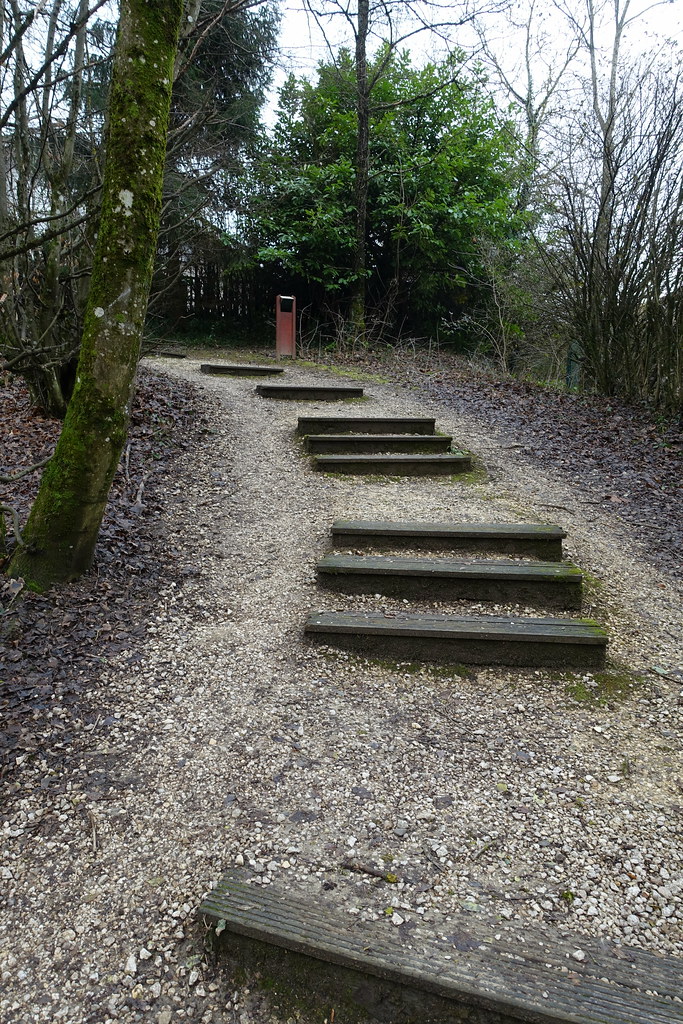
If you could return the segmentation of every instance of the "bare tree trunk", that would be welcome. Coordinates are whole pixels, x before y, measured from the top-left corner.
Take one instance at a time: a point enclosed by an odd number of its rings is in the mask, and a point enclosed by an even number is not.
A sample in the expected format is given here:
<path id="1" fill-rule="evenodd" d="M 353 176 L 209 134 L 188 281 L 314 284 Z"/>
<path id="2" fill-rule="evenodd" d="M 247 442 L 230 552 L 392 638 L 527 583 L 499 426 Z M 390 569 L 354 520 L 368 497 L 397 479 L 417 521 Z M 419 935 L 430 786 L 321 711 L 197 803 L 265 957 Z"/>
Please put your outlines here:
<path id="1" fill-rule="evenodd" d="M 44 246 L 45 255 L 44 278 L 37 311 L 38 345 L 43 352 L 53 354 L 52 365 L 48 357 L 26 374 L 28 384 L 34 399 L 53 415 L 63 419 L 66 412 L 68 396 L 59 372 L 67 361 L 67 354 L 60 352 L 59 323 L 65 300 L 60 274 L 63 263 L 66 238 L 64 234 L 59 234 Z M 60 155 L 58 138 L 50 138 L 55 133 L 51 123 L 53 116 L 54 89 L 51 66 L 47 70 L 43 87 L 42 120 L 42 136 L 45 140 L 43 163 L 51 198 L 50 215 L 55 221 L 64 216 L 71 201 L 67 199 L 68 182 L 73 169 L 78 113 L 80 107 L 87 21 L 88 0 L 80 0 L 76 17 L 83 24 L 75 38 L 74 64 L 70 93 L 69 111 L 64 128 L 63 148 Z M 46 61 L 54 50 L 57 17 L 61 14 L 61 1 L 54 4 L 49 26 L 46 49 Z"/>
<path id="2" fill-rule="evenodd" d="M 183 0 L 122 0 L 109 111 L 109 125 L 102 209 L 75 388 L 54 456 L 44 472 L 39 491 L 24 532 L 24 545 L 17 550 L 9 570 L 37 589 L 79 577 L 91 565 L 102 516 L 127 433 L 141 335 L 146 310 L 161 207 L 162 184 L 171 89 Z"/>
<path id="3" fill-rule="evenodd" d="M 354 279 L 352 287 L 350 310 L 351 327 L 356 338 L 362 338 L 365 333 L 366 270 L 367 264 L 366 235 L 369 172 L 369 98 L 367 56 L 367 41 L 369 26 L 369 0 L 358 0 L 358 22 L 356 32 L 355 56 L 357 95 L 357 124 L 355 186 L 356 223 L 353 268 Z"/>
<path id="4" fill-rule="evenodd" d="M 86 184 L 93 170 L 83 152 L 85 140 L 81 112 L 87 25 L 104 0 L 95 0 L 91 9 L 85 0 L 41 0 L 25 15 L 19 0 L 10 0 L 2 6 L 9 37 L 2 51 L 8 68 L 13 70 L 12 87 L 3 93 L 0 127 L 5 125 L 3 141 L 12 138 L 12 145 L 3 145 L 1 172 L 4 192 L 0 199 L 0 282 L 4 298 L 0 310 L 0 346 L 9 366 L 26 379 L 33 402 L 54 416 L 63 417 L 71 388 L 64 388 L 66 372 L 75 368 L 84 304 L 76 293 L 81 276 L 84 248 L 78 228 L 85 218 L 84 208 L 90 205 L 95 188 Z"/>
<path id="5" fill-rule="evenodd" d="M 602 136 L 600 197 L 594 229 L 594 240 L 588 285 L 590 292 L 589 334 L 595 351 L 600 353 L 602 358 L 594 363 L 598 384 L 607 394 L 613 390 L 613 344 L 610 335 L 613 324 L 605 304 L 612 290 L 608 280 L 610 269 L 610 239 L 615 197 L 615 119 L 617 111 L 617 79 L 622 35 L 630 1 L 626 0 L 621 8 L 621 0 L 614 0 L 614 33 L 610 65 L 609 88 L 603 101 L 600 94 L 600 62 L 596 41 L 597 16 L 593 0 L 587 0 L 588 30 L 587 34 L 591 73 L 591 83 L 593 111 Z"/>

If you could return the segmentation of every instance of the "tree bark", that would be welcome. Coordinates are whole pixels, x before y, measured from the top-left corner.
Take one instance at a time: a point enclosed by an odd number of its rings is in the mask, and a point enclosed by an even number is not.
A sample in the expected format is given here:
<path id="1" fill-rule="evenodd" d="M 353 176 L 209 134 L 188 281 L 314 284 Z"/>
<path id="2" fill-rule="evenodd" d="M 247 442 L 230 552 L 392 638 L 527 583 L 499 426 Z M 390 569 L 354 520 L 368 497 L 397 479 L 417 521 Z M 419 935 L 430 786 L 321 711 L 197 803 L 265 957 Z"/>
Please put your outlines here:
<path id="1" fill-rule="evenodd" d="M 161 206 L 162 184 L 172 80 L 182 11 L 182 0 L 122 0 L 111 92 L 102 208 L 75 387 L 53 459 L 46 468 L 23 536 L 25 545 L 18 548 L 10 564 L 10 574 L 24 577 L 28 586 L 38 589 L 77 578 L 90 567 L 107 499 L 127 433 L 131 401 L 151 278 Z"/>
<path id="2" fill-rule="evenodd" d="M 37 366 L 27 373 L 27 382 L 32 395 L 49 414 L 64 418 L 69 397 L 61 378 L 61 371 L 69 358 L 60 344 L 58 322 L 64 299 L 63 286 L 60 280 L 60 272 L 64 259 L 65 233 L 57 236 L 45 245 L 45 268 L 37 320 L 41 347 L 45 352 L 57 354 L 56 365 L 49 365 L 49 354 L 41 366 Z M 55 141 L 54 153 L 50 154 L 50 144 L 45 146 L 44 166 L 51 198 L 50 217 L 66 219 L 66 210 L 70 204 L 68 197 L 68 184 L 73 168 L 79 110 L 81 102 L 83 68 L 85 53 L 88 0 L 79 0 L 77 18 L 82 27 L 76 35 L 68 114 L 64 129 L 64 138 L 61 155 Z M 45 78 L 42 119 L 44 138 L 49 141 L 51 133 L 51 107 L 54 100 L 52 69 L 48 68 Z M 46 61 L 54 50 L 55 28 L 61 5 L 54 3 L 46 51 Z"/>
<path id="3" fill-rule="evenodd" d="M 369 172 L 369 97 L 367 55 L 367 41 L 369 26 L 369 0 L 358 0 L 358 20 L 356 34 L 355 59 L 357 86 L 357 123 L 355 189 L 356 222 L 352 288 L 350 308 L 350 321 L 355 338 L 362 338 L 365 334 L 366 275 L 367 263 L 366 237 Z"/>
<path id="4" fill-rule="evenodd" d="M 615 348 L 614 332 L 616 327 L 614 309 L 610 310 L 610 301 L 615 295 L 614 273 L 611 245 L 612 226 L 616 196 L 615 124 L 620 99 L 617 82 L 621 53 L 622 36 L 627 22 L 630 0 L 614 0 L 614 31 L 609 68 L 609 83 L 606 97 L 602 99 L 600 86 L 602 70 L 596 37 L 598 27 L 597 14 L 593 0 L 587 0 L 588 36 L 593 111 L 601 134 L 601 157 L 599 205 L 595 218 L 588 286 L 590 290 L 589 333 L 589 356 L 596 381 L 605 395 L 614 393 L 617 380 L 616 369 L 620 362 L 618 353 L 619 345 Z"/>

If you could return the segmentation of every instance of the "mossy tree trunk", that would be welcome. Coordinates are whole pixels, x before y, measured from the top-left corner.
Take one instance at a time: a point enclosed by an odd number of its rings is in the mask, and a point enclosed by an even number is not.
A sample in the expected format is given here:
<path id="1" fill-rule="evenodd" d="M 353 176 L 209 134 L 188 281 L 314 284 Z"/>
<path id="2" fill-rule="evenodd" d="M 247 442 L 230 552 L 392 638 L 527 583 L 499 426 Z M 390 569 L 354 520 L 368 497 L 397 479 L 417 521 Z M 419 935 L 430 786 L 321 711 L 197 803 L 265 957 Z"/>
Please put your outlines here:
<path id="1" fill-rule="evenodd" d="M 10 564 L 10 574 L 24 577 L 28 585 L 39 589 L 76 578 L 90 567 L 111 484 L 126 437 L 142 330 L 148 300 L 161 206 L 163 172 L 172 81 L 183 4 L 181 0 L 122 0 L 110 100 L 103 202 L 75 387 L 54 455 L 43 474 L 40 489 L 23 533 L 24 545 L 17 550 Z"/>

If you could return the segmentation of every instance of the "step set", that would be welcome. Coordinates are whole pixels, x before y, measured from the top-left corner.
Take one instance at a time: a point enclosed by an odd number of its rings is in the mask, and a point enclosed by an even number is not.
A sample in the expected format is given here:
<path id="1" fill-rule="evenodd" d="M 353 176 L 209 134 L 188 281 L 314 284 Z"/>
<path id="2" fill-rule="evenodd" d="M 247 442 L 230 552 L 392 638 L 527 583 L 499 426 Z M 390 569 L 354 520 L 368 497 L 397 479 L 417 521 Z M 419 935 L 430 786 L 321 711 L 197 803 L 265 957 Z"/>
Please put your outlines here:
<path id="1" fill-rule="evenodd" d="M 554 618 L 531 618 L 405 614 L 385 615 L 373 613 L 317 612 L 309 615 L 304 626 L 305 634 L 315 641 L 372 657 L 406 661 L 421 661 L 445 664 L 504 665 L 510 666 L 597 669 L 604 665 L 607 636 L 596 622 Z"/>
<path id="2" fill-rule="evenodd" d="M 538 524 L 517 524 L 392 522 L 337 520 L 331 529 L 334 546 L 357 545 L 372 550 L 374 546 L 415 546 L 418 540 L 425 549 L 476 548 L 479 544 L 490 550 L 521 551 L 527 559 L 417 557 L 330 553 L 317 562 L 318 585 L 343 593 L 384 595 L 405 599 L 515 603 L 575 610 L 581 609 L 583 578 L 580 569 L 561 561 L 564 529 Z M 481 615 L 477 616 L 328 612 L 314 612 L 308 617 L 303 631 L 311 640 L 378 657 L 446 663 L 493 664 L 533 667 L 599 668 L 604 665 L 607 641 L 606 632 L 593 620 Z M 531 556 L 548 556 L 549 550 L 554 561 L 526 560 Z"/>
<path id="3" fill-rule="evenodd" d="M 358 1018 L 414 1024 L 437 1020 L 443 1024 L 498 1024 L 522 1022 L 541 1024 L 675 1024 L 683 1021 L 683 1005 L 678 1001 L 683 984 L 680 961 L 581 937 L 585 958 L 581 963 L 574 957 L 576 946 L 560 936 L 552 938 L 543 933 L 510 934 L 498 923 L 457 924 L 457 936 L 444 943 L 420 927 L 406 939 L 386 922 L 363 922 L 316 896 L 308 898 L 273 885 L 249 885 L 245 877 L 230 874 L 206 897 L 199 909 L 206 926 L 214 930 L 216 948 L 243 968 L 264 975 L 276 992 L 281 985 L 318 1020 L 334 1006 L 340 1021 Z"/>
<path id="4" fill-rule="evenodd" d="M 200 372 L 212 375 L 245 376 L 264 376 L 279 375 L 284 373 L 284 368 L 276 366 L 265 366 L 253 364 L 200 364 Z"/>
<path id="5" fill-rule="evenodd" d="M 472 468 L 472 460 L 469 455 L 461 454 L 443 455 L 324 455 L 316 456 L 313 461 L 315 470 L 330 473 L 358 475 L 411 476 L 449 476 L 469 472 Z"/>
<path id="6" fill-rule="evenodd" d="M 581 609 L 583 578 L 578 568 L 562 562 L 562 542 L 566 535 L 560 527 L 535 524 L 440 523 L 357 521 L 335 521 L 331 531 L 335 546 L 367 550 L 404 547 L 436 553 L 456 550 L 495 551 L 539 560 L 531 562 L 489 558 L 483 559 L 428 558 L 330 553 L 316 564 L 319 585 L 347 594 L 379 594 L 404 599 L 513 603 L 571 610 Z M 305 634 L 314 640 L 379 656 L 459 663 L 594 668 L 604 665 L 607 637 L 597 622 L 565 619 L 481 616 L 348 614 L 314 612 L 305 623 Z M 453 438 L 435 434 L 435 419 L 424 417 L 299 416 L 297 427 L 318 471 L 354 475 L 458 475 L 472 470 L 471 455 L 449 451 Z M 258 385 L 258 394 L 291 397 L 323 392 L 363 392 L 358 388 L 288 388 Z"/>
<path id="7" fill-rule="evenodd" d="M 468 472 L 472 469 L 472 457 L 465 453 L 451 451 L 452 437 L 435 433 L 435 420 L 431 418 L 363 417 L 299 417 L 297 430 L 304 438 L 305 447 L 314 456 L 313 465 L 316 470 L 329 473 L 361 475 L 410 476 L 451 476 Z"/>
<path id="8" fill-rule="evenodd" d="M 316 895 L 309 899 L 270 886 L 250 885 L 244 875 L 230 875 L 206 897 L 199 911 L 214 930 L 216 948 L 226 950 L 233 965 L 261 975 L 277 993 L 279 984 L 305 1010 L 358 1019 L 420 1024 L 429 1019 L 446 1024 L 676 1024 L 683 1024 L 683 1004 L 670 1001 L 683 991 L 680 964 L 646 954 L 614 951 L 582 938 L 582 947 L 591 953 L 578 964 L 573 945 L 506 935 L 498 920 L 490 931 L 478 921 L 469 931 L 459 922 L 456 937 L 425 936 L 421 925 L 405 935 L 387 924 L 363 922 L 327 905 Z M 346 593 L 383 594 L 406 598 L 536 603 L 580 609 L 583 582 L 580 570 L 562 561 L 563 529 L 539 524 L 439 523 L 338 520 L 332 526 L 333 546 L 371 551 L 407 548 L 431 552 L 494 551 L 527 559 L 440 557 L 387 554 L 329 554 L 317 562 L 318 584 Z M 596 669 L 604 666 L 607 636 L 597 622 L 567 618 L 320 611 L 309 614 L 304 629 L 307 638 L 364 655 L 396 660 L 571 669 Z M 298 428 L 319 469 L 334 472 L 424 474 L 464 472 L 472 467 L 469 455 L 447 453 L 453 439 L 434 435 L 435 420 L 355 417 L 299 417 Z M 329 400 L 362 396 L 362 388 L 290 388 L 259 385 L 256 390 L 263 397 Z"/>
<path id="9" fill-rule="evenodd" d="M 285 400 L 327 401 L 356 400 L 364 397 L 363 387 L 324 385 L 257 385 L 255 390 L 258 395 L 265 398 Z"/>

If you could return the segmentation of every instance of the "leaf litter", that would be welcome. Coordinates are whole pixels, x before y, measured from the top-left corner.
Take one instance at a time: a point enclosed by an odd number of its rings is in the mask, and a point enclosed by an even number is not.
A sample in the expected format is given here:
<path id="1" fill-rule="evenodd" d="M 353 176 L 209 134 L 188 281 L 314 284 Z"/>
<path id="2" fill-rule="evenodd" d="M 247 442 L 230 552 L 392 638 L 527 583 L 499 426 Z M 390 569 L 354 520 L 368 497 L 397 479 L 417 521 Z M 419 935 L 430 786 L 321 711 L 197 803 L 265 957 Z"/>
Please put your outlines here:
<path id="1" fill-rule="evenodd" d="M 172 579 L 176 552 L 169 548 L 155 521 L 165 501 L 161 480 L 206 422 L 197 402 L 196 392 L 184 382 L 160 378 L 142 369 L 139 378 L 128 441 L 115 476 L 96 551 L 93 569 L 83 580 L 43 595 L 24 592 L 21 601 L 17 601 L 23 582 L 5 578 L 0 584 L 0 773 L 8 783 L 14 766 L 40 751 L 43 758 L 63 760 L 64 746 L 79 730 L 101 718 L 98 676 L 109 658 L 132 649 L 143 634 L 146 614 L 156 601 L 156 583 Z M 51 454 L 58 436 L 60 424 L 32 410 L 27 390 L 18 379 L 7 376 L 0 385 L 3 413 L 0 473 L 6 476 Z M 39 483 L 40 470 L 5 485 L 1 501 L 16 509 L 24 522 Z"/>

